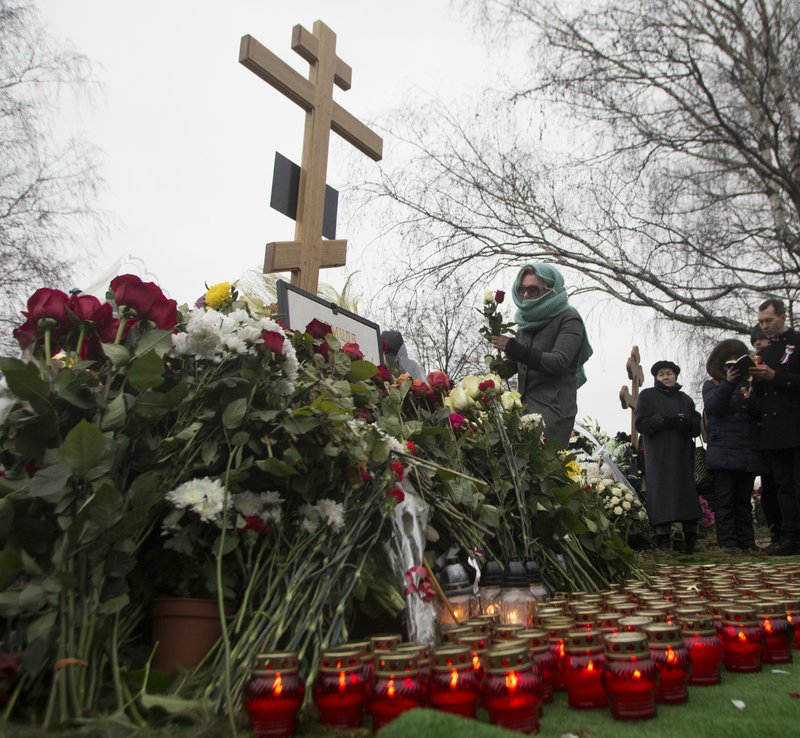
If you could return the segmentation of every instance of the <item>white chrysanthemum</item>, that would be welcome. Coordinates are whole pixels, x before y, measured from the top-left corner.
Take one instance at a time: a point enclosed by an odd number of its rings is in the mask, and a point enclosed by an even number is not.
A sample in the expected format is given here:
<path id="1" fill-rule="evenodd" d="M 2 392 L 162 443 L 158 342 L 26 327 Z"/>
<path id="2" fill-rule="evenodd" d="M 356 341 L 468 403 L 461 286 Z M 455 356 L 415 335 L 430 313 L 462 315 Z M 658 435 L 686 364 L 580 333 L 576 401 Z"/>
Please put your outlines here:
<path id="1" fill-rule="evenodd" d="M 218 481 L 206 477 L 188 481 L 166 494 L 166 499 L 179 509 L 188 508 L 200 516 L 203 521 L 208 522 L 215 520 L 219 517 L 222 511 L 225 492 L 223 485 Z"/>
<path id="2" fill-rule="evenodd" d="M 623 509 L 627 511 L 631 509 L 631 504 L 628 500 L 624 500 L 621 505 Z"/>
<path id="3" fill-rule="evenodd" d="M 197 504 L 191 507 L 200 517 L 205 522 L 213 522 L 219 517 L 223 509 L 223 500 L 214 498 L 206 498 Z"/>
<path id="4" fill-rule="evenodd" d="M 235 333 L 231 333 L 224 336 L 223 340 L 226 347 L 231 352 L 242 355 L 250 352 L 250 348 L 245 340 L 239 335 Z"/>
<path id="5" fill-rule="evenodd" d="M 520 423 L 523 428 L 545 426 L 542 415 L 537 413 L 530 413 L 520 417 Z"/>
<path id="6" fill-rule="evenodd" d="M 261 336 L 261 330 L 259 325 L 252 323 L 241 325 L 237 331 L 237 335 L 244 341 L 251 345 L 257 344 Z"/>
<path id="7" fill-rule="evenodd" d="M 246 517 L 260 515 L 263 508 L 263 504 L 259 495 L 248 491 L 233 496 L 233 505 L 237 511 Z"/>
<path id="8" fill-rule="evenodd" d="M 282 518 L 282 512 L 280 508 L 276 507 L 270 507 L 265 509 L 261 516 L 262 520 L 266 523 L 271 522 L 277 525 L 280 525 Z"/>
<path id="9" fill-rule="evenodd" d="M 173 333 L 172 336 L 173 353 L 176 355 L 185 355 L 189 353 L 187 349 L 188 338 L 188 334 L 184 333 Z"/>
<path id="10" fill-rule="evenodd" d="M 316 506 L 320 517 L 336 534 L 344 528 L 344 516 L 343 505 L 327 498 L 323 498 L 318 501 Z"/>
<path id="11" fill-rule="evenodd" d="M 277 491 L 268 491 L 260 494 L 262 502 L 265 506 L 277 506 L 282 504 L 284 500 Z"/>
<path id="12" fill-rule="evenodd" d="M 193 354 L 198 358 L 213 358 L 223 350 L 223 335 L 221 329 L 223 315 L 215 310 L 198 310 L 191 312 L 187 324 L 187 337 L 185 348 L 187 354 Z"/>
<path id="13" fill-rule="evenodd" d="M 175 509 L 167 513 L 167 514 L 162 522 L 162 530 L 164 534 L 175 530 L 179 527 L 178 524 L 183 516 L 184 510 L 182 509 Z"/>
<path id="14" fill-rule="evenodd" d="M 619 506 L 615 506 L 613 511 L 615 515 L 619 516 L 623 515 L 623 508 Z"/>

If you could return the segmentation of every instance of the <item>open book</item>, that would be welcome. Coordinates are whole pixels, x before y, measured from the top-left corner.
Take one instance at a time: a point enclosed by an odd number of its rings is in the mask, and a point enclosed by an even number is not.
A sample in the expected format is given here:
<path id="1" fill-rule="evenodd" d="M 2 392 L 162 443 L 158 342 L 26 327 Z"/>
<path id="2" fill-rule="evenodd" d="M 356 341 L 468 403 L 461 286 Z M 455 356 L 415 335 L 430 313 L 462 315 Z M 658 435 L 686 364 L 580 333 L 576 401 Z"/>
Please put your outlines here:
<path id="1" fill-rule="evenodd" d="M 745 378 L 749 376 L 749 369 L 757 364 L 754 359 L 750 354 L 745 354 L 737 359 L 733 365 L 731 362 L 726 362 L 724 366 L 725 371 L 731 368 L 738 369 L 740 378 Z"/>

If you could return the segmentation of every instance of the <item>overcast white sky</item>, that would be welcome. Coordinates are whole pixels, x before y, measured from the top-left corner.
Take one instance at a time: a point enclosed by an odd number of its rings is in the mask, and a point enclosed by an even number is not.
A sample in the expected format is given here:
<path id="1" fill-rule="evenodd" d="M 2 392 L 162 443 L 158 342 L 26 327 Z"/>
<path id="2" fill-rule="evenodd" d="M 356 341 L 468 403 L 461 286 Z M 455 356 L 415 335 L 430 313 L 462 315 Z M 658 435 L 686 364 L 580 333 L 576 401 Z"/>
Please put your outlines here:
<path id="1" fill-rule="evenodd" d="M 298 107 L 238 63 L 239 38 L 248 33 L 306 76 L 309 65 L 290 49 L 292 27 L 299 22 L 309 30 L 319 18 L 337 33 L 337 54 L 353 68 L 352 89 L 335 93 L 336 101 L 366 123 L 424 93 L 449 99 L 468 94 L 497 77 L 504 58 L 496 49 L 491 55 L 445 0 L 282 0 L 140 0 L 136 3 L 106 0 L 36 0 L 48 31 L 94 61 L 104 91 L 90 108 L 64 111 L 63 125 L 103 149 L 106 185 L 100 205 L 116 216 L 116 224 L 95 251 L 98 255 L 87 271 L 89 282 L 111 269 L 117 259 L 132 256 L 143 260 L 149 274 L 178 302 L 192 302 L 210 283 L 235 279 L 247 269 L 262 264 L 265 242 L 293 239 L 294 223 L 268 208 L 273 158 L 276 150 L 300 163 L 304 114 Z M 623 381 L 625 360 L 633 343 L 641 345 L 646 368 L 662 354 L 644 315 L 633 317 L 613 307 L 583 299 L 575 301 L 586 319 L 595 353 L 587 368 L 589 381 L 579 394 L 579 416 L 596 416 L 608 432 L 629 428 L 629 414 L 622 411 L 615 397 Z M 349 238 L 348 267 L 323 272 L 322 280 L 340 286 L 347 272 L 361 270 L 358 285 L 366 297 L 379 274 L 372 265 L 382 260 L 368 226 L 351 231 L 340 216 L 338 237 Z M 332 133 L 328 183 L 341 189 L 355 150 Z M 390 161 L 393 149 L 387 146 L 383 158 Z M 340 213 L 348 208 L 340 199 Z"/>

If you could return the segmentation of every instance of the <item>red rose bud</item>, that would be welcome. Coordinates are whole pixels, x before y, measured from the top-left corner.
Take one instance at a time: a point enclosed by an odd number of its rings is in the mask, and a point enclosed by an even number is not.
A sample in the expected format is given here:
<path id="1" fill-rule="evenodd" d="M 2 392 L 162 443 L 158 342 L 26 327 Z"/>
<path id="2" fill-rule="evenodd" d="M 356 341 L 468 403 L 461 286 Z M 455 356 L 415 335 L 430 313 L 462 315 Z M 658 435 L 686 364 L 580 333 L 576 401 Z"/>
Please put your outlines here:
<path id="1" fill-rule="evenodd" d="M 315 352 L 316 353 L 320 354 L 327 360 L 329 356 L 330 349 L 329 345 L 327 341 L 322 343 L 314 348 Z"/>
<path id="2" fill-rule="evenodd" d="M 453 430 L 457 430 L 464 424 L 465 420 L 464 416 L 460 414 L 456 413 L 452 413 L 449 417 L 449 421 Z"/>
<path id="3" fill-rule="evenodd" d="M 151 282 L 143 282 L 138 276 L 130 274 L 117 276 L 110 284 L 110 289 L 113 293 L 115 302 L 119 306 L 125 306 L 134 310 L 139 319 L 146 318 L 155 301 L 166 299 L 159 287 Z"/>
<path id="4" fill-rule="evenodd" d="M 28 319 L 25 323 L 13 330 L 13 336 L 19 344 L 21 349 L 25 349 L 36 342 L 38 338 L 38 334 L 36 328 L 36 324 Z"/>
<path id="5" fill-rule="evenodd" d="M 67 316 L 66 310 L 70 302 L 69 296 L 62 291 L 48 288 L 40 288 L 33 293 L 27 302 L 27 311 L 22 312 L 34 326 L 44 319 L 51 319 L 57 321 L 60 325 L 64 323 Z"/>
<path id="6" fill-rule="evenodd" d="M 413 456 L 418 456 L 418 448 L 413 441 L 407 441 L 405 445 L 409 453 Z"/>
<path id="7" fill-rule="evenodd" d="M 411 386 L 411 391 L 414 397 L 418 399 L 424 399 L 427 394 L 429 390 L 427 383 L 422 380 L 414 379 Z"/>
<path id="8" fill-rule="evenodd" d="M 497 304 L 501 304 L 504 300 L 505 296 L 505 292 L 501 290 L 497 290 L 495 293 L 495 301 Z"/>
<path id="9" fill-rule="evenodd" d="M 373 378 L 376 382 L 391 382 L 393 378 L 391 372 L 385 364 L 381 364 L 378 366 L 378 370 L 376 374 Z"/>
<path id="10" fill-rule="evenodd" d="M 402 481 L 404 477 L 404 465 L 400 462 L 396 461 L 392 463 L 392 468 L 395 475 L 397 481 Z"/>
<path id="11" fill-rule="evenodd" d="M 285 336 L 275 331 L 264 330 L 261 334 L 261 339 L 265 349 L 277 355 L 281 355 L 285 339 Z"/>
<path id="12" fill-rule="evenodd" d="M 436 371 L 430 373 L 427 378 L 431 387 L 437 390 L 444 391 L 451 389 L 453 385 L 450 379 L 446 373 L 442 371 Z"/>
<path id="13" fill-rule="evenodd" d="M 395 499 L 398 504 L 403 502 L 405 498 L 404 492 L 400 488 L 395 486 L 392 490 L 392 495 Z"/>
<path id="14" fill-rule="evenodd" d="M 347 342 L 342 347 L 342 352 L 353 360 L 360 360 L 364 358 L 364 355 L 357 343 Z"/>
<path id="15" fill-rule="evenodd" d="M 305 327 L 305 332 L 315 339 L 324 339 L 326 335 L 332 333 L 332 327 L 328 324 L 318 320 L 319 319 L 314 319 Z"/>
<path id="16" fill-rule="evenodd" d="M 163 298 L 159 299 L 157 298 L 153 303 L 150 309 L 146 314 L 146 318 L 154 323 L 157 328 L 164 330 L 170 330 L 175 327 L 178 321 L 177 312 L 177 303 L 175 300 Z"/>
<path id="17" fill-rule="evenodd" d="M 478 388 L 480 392 L 487 392 L 488 390 L 495 389 L 496 386 L 493 380 L 486 380 L 479 384 Z"/>
<path id="18" fill-rule="evenodd" d="M 359 467 L 359 474 L 362 482 L 367 483 L 373 480 L 373 475 L 363 467 Z"/>

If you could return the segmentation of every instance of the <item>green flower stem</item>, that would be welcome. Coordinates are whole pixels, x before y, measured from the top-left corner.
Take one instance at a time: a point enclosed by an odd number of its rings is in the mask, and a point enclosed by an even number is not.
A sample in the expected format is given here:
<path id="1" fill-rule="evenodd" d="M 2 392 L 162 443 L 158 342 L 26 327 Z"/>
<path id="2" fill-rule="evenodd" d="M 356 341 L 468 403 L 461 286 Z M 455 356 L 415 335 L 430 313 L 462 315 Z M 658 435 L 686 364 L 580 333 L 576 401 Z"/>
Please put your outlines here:
<path id="1" fill-rule="evenodd" d="M 50 375 L 50 370 L 52 366 L 52 332 L 50 328 L 46 328 L 45 333 L 45 364 L 48 371 L 48 378 Z"/>
<path id="2" fill-rule="evenodd" d="M 86 330 L 86 326 L 81 324 L 81 327 L 77 343 L 75 350 L 75 359 L 76 361 L 80 360 L 80 355 L 85 338 Z"/>

